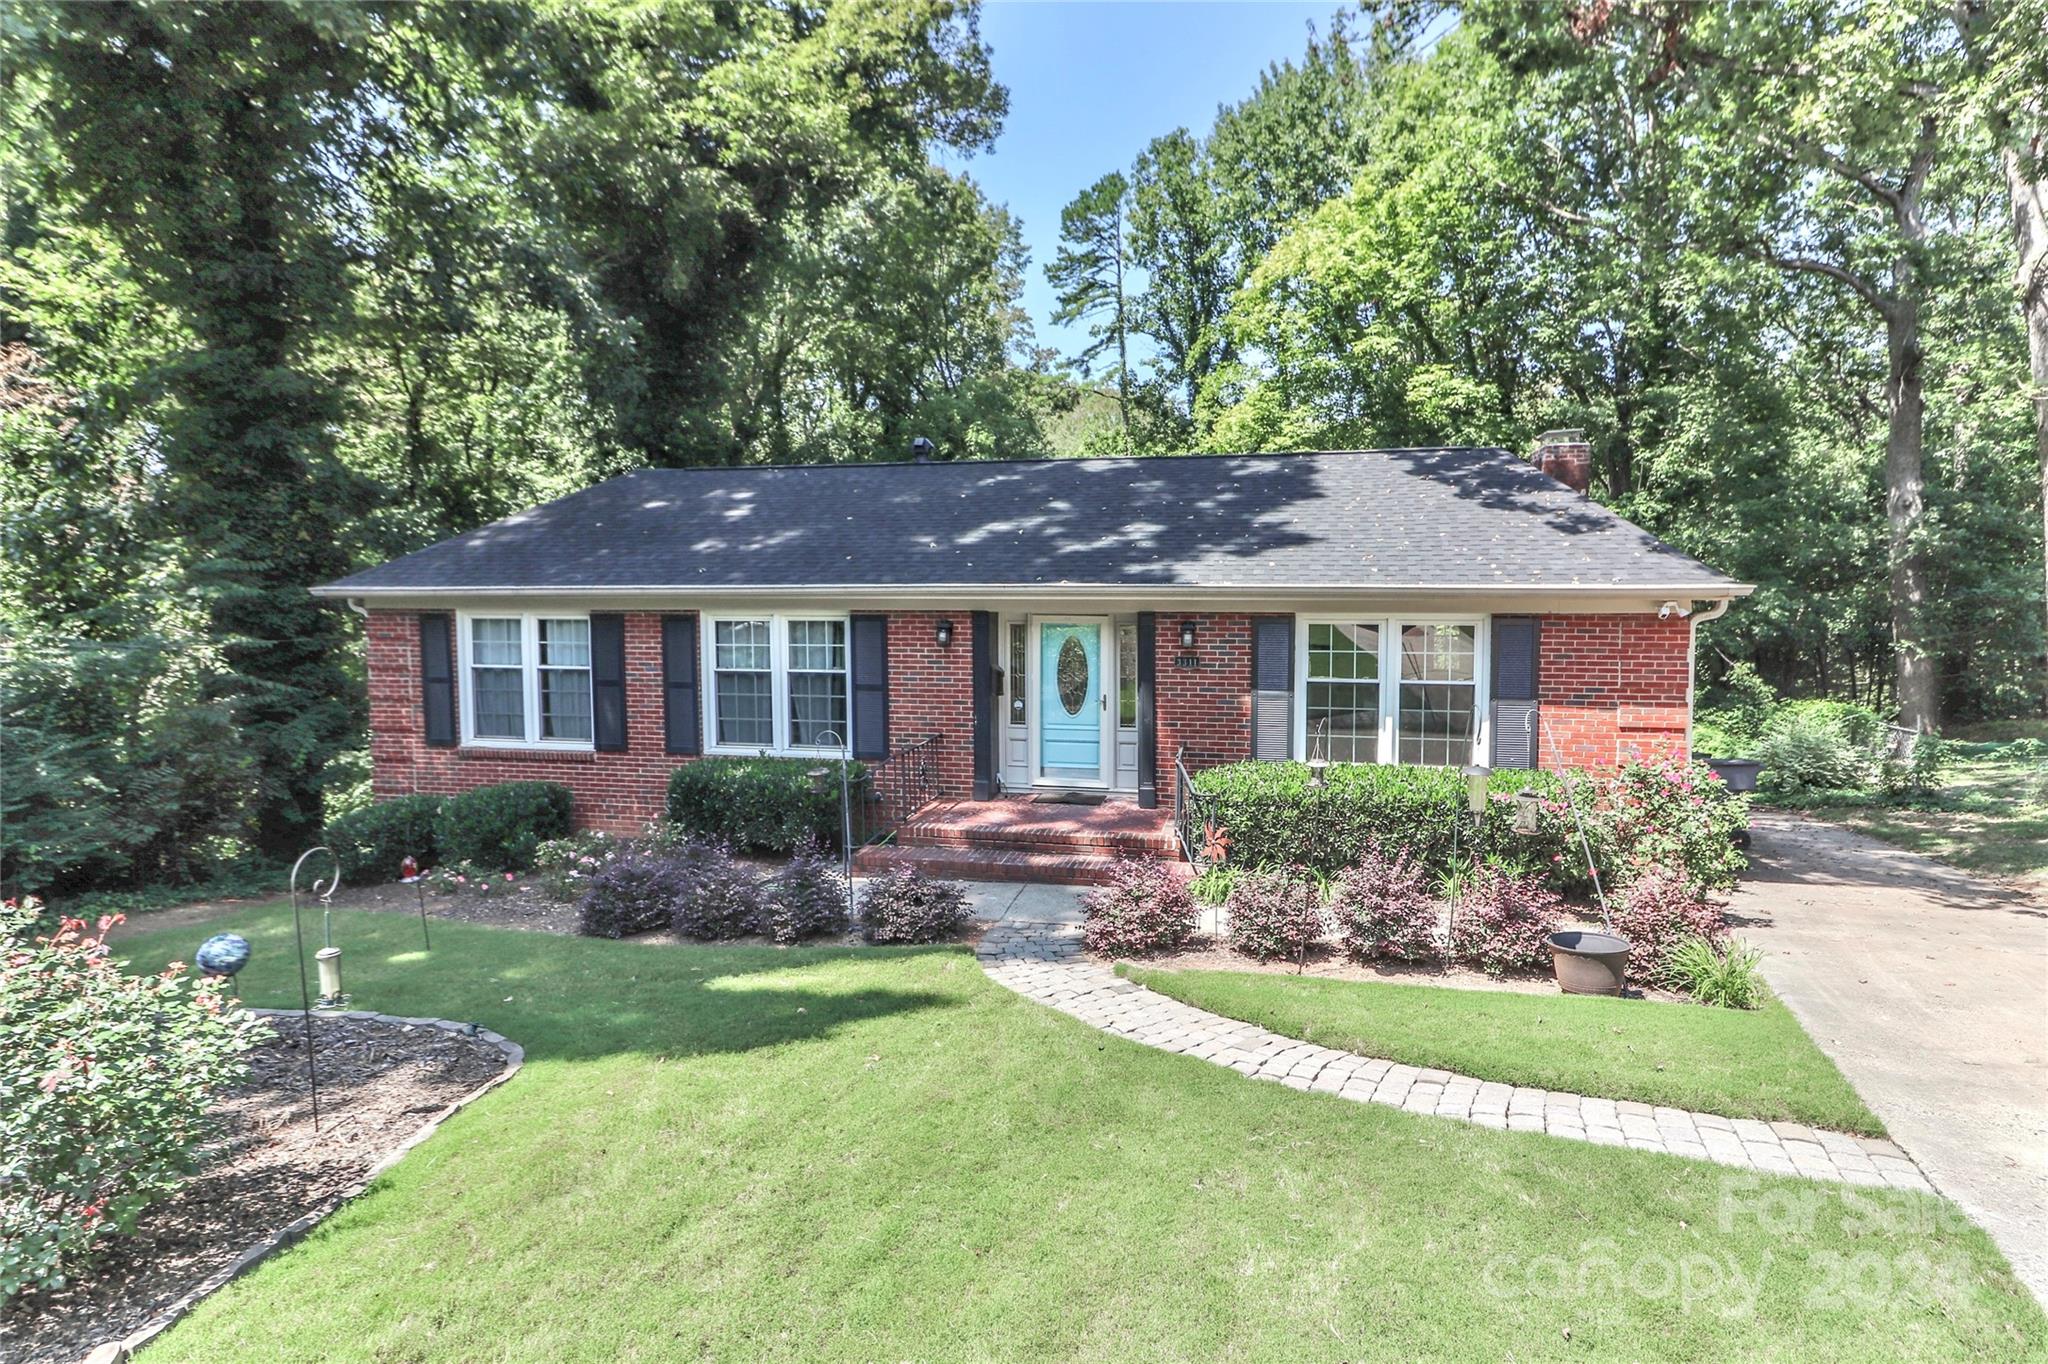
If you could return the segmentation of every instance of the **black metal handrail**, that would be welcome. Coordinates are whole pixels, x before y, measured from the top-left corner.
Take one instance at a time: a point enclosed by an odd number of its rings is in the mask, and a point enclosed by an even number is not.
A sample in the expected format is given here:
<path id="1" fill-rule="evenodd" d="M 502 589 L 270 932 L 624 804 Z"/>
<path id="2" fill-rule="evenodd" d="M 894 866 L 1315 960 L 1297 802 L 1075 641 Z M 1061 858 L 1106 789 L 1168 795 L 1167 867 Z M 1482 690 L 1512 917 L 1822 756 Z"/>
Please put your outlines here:
<path id="1" fill-rule="evenodd" d="M 1207 831 L 1209 811 L 1196 789 L 1186 764 L 1189 750 L 1184 746 L 1176 751 L 1174 758 L 1174 789 L 1173 820 L 1176 839 L 1186 860 L 1198 868 L 1206 870 L 1213 864 L 1207 854 Z"/>
<path id="2" fill-rule="evenodd" d="M 889 836 L 916 812 L 939 797 L 938 735 L 926 735 L 892 752 L 887 759 L 867 769 L 853 795 L 854 842 L 858 845 L 878 841 Z"/>

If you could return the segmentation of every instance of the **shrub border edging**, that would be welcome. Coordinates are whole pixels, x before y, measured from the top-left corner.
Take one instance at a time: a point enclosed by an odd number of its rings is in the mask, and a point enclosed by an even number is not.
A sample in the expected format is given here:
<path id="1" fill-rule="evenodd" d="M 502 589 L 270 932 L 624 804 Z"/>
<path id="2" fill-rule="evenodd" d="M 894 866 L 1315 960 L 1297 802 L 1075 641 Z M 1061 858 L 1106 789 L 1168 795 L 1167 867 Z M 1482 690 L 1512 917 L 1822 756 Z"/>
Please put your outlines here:
<path id="1" fill-rule="evenodd" d="M 102 1343 L 88 1353 L 85 1364 L 120 1364 L 190 1313 L 198 1304 L 275 1253 L 299 1241 L 321 1221 L 369 1189 L 375 1181 L 461 1109 L 517 1074 L 523 1068 L 524 1048 L 493 1031 L 472 1024 L 443 1019 L 393 1016 L 371 1011 L 348 1010 L 319 1013 L 318 1017 L 432 1028 L 479 1039 L 497 1048 L 507 1064 L 500 1072 L 439 1110 L 404 1140 L 373 1163 L 360 1180 L 245 1249 L 232 1263 L 211 1275 L 152 1320 L 120 1340 Z M 251 1007 L 249 1012 L 260 1017 L 296 1016 L 300 1011 Z"/>

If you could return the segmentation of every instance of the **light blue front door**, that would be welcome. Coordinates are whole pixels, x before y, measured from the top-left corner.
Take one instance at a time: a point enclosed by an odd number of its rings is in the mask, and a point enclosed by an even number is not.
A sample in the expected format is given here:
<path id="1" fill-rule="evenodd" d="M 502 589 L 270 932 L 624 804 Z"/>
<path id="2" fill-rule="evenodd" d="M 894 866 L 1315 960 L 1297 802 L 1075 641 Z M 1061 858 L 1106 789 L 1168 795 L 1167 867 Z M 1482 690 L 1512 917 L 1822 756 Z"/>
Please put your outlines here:
<path id="1" fill-rule="evenodd" d="M 1103 661 L 1103 626 L 1099 623 L 1044 623 L 1040 625 L 1038 706 L 1041 775 L 1060 780 L 1100 781 L 1102 777 Z"/>

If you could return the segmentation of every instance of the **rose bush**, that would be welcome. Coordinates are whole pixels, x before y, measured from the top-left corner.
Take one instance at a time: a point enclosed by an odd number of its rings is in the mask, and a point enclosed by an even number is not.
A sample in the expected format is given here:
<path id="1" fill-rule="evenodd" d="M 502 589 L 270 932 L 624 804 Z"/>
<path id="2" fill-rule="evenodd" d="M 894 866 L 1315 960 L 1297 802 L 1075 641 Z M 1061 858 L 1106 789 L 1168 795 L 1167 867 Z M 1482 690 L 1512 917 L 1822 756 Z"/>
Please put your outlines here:
<path id="1" fill-rule="evenodd" d="M 120 916 L 103 917 L 94 928 L 69 917 L 50 935 L 35 936 L 38 903 L 8 901 L 0 910 L 0 1300 L 31 1290 L 61 1288 L 108 1237 L 132 1230 L 137 1215 L 194 1169 L 196 1151 L 213 1129 L 213 1103 L 222 1089 L 247 1073 L 242 1058 L 264 1026 L 245 1010 L 227 1007 L 213 983 L 188 979 L 182 962 L 151 975 L 130 975 L 111 959 L 104 935 Z"/>

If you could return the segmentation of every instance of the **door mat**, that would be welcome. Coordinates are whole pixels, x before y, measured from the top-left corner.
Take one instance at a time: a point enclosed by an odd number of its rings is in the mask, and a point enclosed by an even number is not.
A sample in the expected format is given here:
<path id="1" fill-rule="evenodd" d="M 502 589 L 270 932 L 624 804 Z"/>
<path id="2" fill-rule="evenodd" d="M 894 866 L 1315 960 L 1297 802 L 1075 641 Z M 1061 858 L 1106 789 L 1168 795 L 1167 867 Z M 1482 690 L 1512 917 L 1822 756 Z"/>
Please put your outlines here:
<path id="1" fill-rule="evenodd" d="M 1068 791 L 1066 792 L 1047 792 L 1038 794 L 1033 797 L 1033 803 L 1093 806 L 1103 804 L 1107 794 L 1099 792 Z"/>

